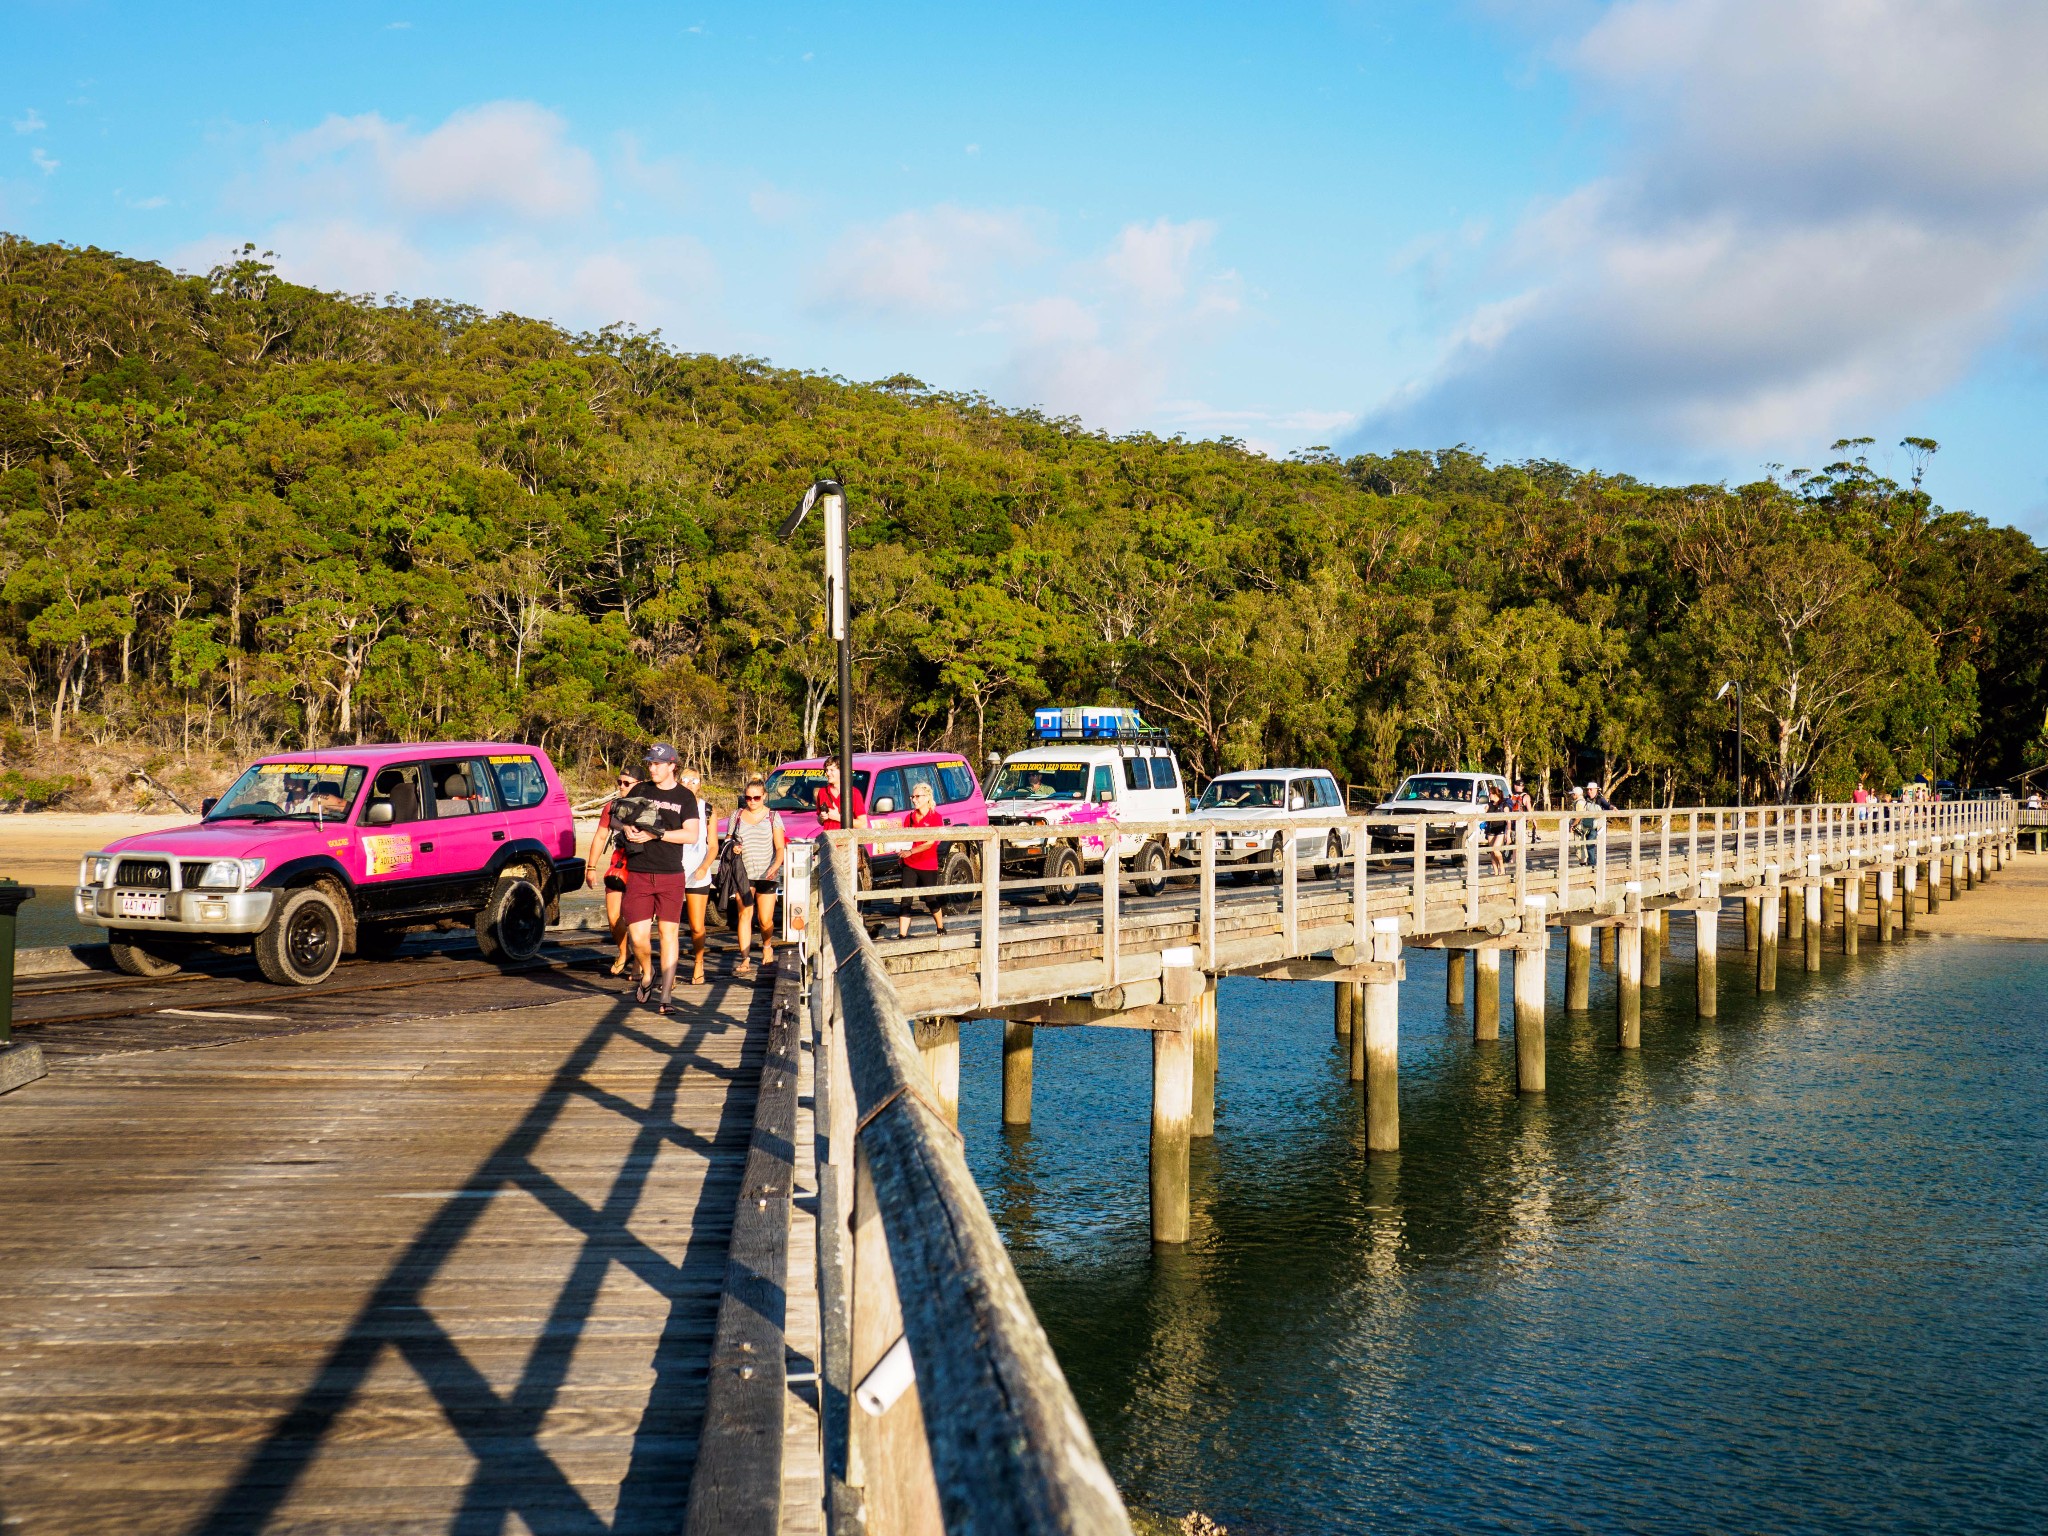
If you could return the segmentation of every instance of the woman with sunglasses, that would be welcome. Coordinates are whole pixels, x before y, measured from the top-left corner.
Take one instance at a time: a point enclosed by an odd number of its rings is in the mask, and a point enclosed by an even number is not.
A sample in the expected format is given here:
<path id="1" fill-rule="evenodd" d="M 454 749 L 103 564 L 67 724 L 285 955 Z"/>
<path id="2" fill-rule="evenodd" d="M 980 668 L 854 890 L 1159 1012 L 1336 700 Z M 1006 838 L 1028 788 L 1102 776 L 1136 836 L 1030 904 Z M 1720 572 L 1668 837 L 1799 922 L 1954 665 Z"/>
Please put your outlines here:
<path id="1" fill-rule="evenodd" d="M 603 886 L 608 927 L 618 950 L 609 974 L 618 976 L 624 973 L 629 951 L 627 928 L 621 918 L 625 886 L 624 849 L 612 826 L 613 801 L 629 794 L 639 781 L 634 773 L 623 771 L 617 776 L 614 796 L 601 808 L 585 858 L 585 887 L 596 880 L 601 848 L 604 860 Z"/>
<path id="2" fill-rule="evenodd" d="M 773 941 L 775 909 L 779 878 L 786 851 L 786 833 L 779 813 L 767 808 L 765 781 L 757 777 L 746 782 L 740 808 L 730 824 L 729 833 L 738 840 L 746 874 L 751 883 L 751 898 L 738 902 L 737 922 L 739 958 L 732 975 L 741 980 L 756 974 L 749 960 L 750 926 L 759 923 L 762 969 L 774 965 Z"/>
<path id="3" fill-rule="evenodd" d="M 718 862 L 709 855 L 717 844 L 715 808 L 701 785 L 701 777 L 696 770 L 685 770 L 680 776 L 680 782 L 698 796 L 700 804 L 700 833 L 698 842 L 684 847 L 686 915 L 691 937 L 693 966 L 691 985 L 705 984 L 704 968 L 707 949 L 707 913 Z"/>

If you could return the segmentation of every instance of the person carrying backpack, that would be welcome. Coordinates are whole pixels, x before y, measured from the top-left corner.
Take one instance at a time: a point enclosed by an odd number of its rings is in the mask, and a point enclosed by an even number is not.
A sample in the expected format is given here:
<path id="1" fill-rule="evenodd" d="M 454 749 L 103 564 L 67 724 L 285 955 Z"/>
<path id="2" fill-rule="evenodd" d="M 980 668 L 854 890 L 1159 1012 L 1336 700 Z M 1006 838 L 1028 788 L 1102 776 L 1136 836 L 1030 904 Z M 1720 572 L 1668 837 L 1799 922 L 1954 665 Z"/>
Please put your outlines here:
<path id="1" fill-rule="evenodd" d="M 732 974 L 739 980 L 756 974 L 749 958 L 750 928 L 758 923 L 761 947 L 760 969 L 774 966 L 773 940 L 775 907 L 786 850 L 786 833 L 780 814 L 767 806 L 765 781 L 757 776 L 746 783 L 740 806 L 729 825 L 729 835 L 737 844 L 749 888 L 736 904 L 739 959 Z"/>
<path id="2" fill-rule="evenodd" d="M 699 837 L 696 843 L 684 846 L 683 855 L 685 882 L 685 911 L 691 937 L 693 964 L 691 985 L 704 985 L 704 968 L 707 949 L 707 912 L 717 865 L 709 855 L 717 840 L 717 812 L 701 788 L 701 776 L 694 770 L 686 770 L 679 777 L 683 785 L 699 797 L 701 815 Z"/>

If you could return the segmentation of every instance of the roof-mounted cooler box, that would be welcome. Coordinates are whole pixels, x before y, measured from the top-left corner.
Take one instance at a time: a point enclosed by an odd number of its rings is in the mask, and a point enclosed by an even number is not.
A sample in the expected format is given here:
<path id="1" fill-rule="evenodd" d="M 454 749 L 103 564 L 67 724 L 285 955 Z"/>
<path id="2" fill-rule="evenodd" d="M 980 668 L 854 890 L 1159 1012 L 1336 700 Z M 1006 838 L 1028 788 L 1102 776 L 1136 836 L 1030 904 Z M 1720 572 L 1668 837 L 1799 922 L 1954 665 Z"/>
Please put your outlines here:
<path id="1" fill-rule="evenodd" d="M 1134 708 L 1116 706 L 1073 708 L 1047 707 L 1034 711 L 1034 734 L 1040 741 L 1064 741 L 1083 740 L 1148 742 L 1165 743 L 1168 734 L 1164 729 L 1148 726 Z"/>

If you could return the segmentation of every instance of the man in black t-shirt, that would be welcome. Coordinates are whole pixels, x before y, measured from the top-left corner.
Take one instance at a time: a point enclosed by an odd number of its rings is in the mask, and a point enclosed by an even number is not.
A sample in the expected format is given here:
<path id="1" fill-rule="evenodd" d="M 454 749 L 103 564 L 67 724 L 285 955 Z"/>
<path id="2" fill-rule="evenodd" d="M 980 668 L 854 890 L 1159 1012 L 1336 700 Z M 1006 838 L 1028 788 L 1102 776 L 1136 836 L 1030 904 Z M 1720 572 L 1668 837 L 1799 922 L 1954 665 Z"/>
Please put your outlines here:
<path id="1" fill-rule="evenodd" d="M 649 778 L 633 786 L 631 797 L 660 802 L 675 808 L 675 826 L 654 834 L 635 827 L 621 828 L 627 881 L 620 914 L 627 926 L 638 970 L 637 1001 L 645 1003 L 654 984 L 651 933 L 658 926 L 661 958 L 660 1009 L 668 1012 L 679 951 L 679 926 L 685 906 L 684 848 L 697 842 L 700 807 L 694 794 L 677 780 L 677 752 L 667 743 L 655 743 L 645 756 Z"/>

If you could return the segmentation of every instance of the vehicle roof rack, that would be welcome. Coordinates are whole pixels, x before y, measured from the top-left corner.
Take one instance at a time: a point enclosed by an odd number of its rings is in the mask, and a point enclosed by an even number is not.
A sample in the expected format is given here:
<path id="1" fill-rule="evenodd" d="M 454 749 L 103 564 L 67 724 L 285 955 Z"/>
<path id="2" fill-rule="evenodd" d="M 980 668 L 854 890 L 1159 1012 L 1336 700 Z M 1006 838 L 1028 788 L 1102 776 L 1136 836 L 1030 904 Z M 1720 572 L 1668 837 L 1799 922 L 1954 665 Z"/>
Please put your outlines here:
<path id="1" fill-rule="evenodd" d="M 1041 728 L 1033 732 L 1033 741 L 1040 744 L 1083 742 L 1093 745 L 1142 745 L 1163 746 L 1169 744 L 1170 735 L 1167 729 L 1158 727 L 1124 728 L 1070 727 L 1063 725 L 1058 729 Z"/>

